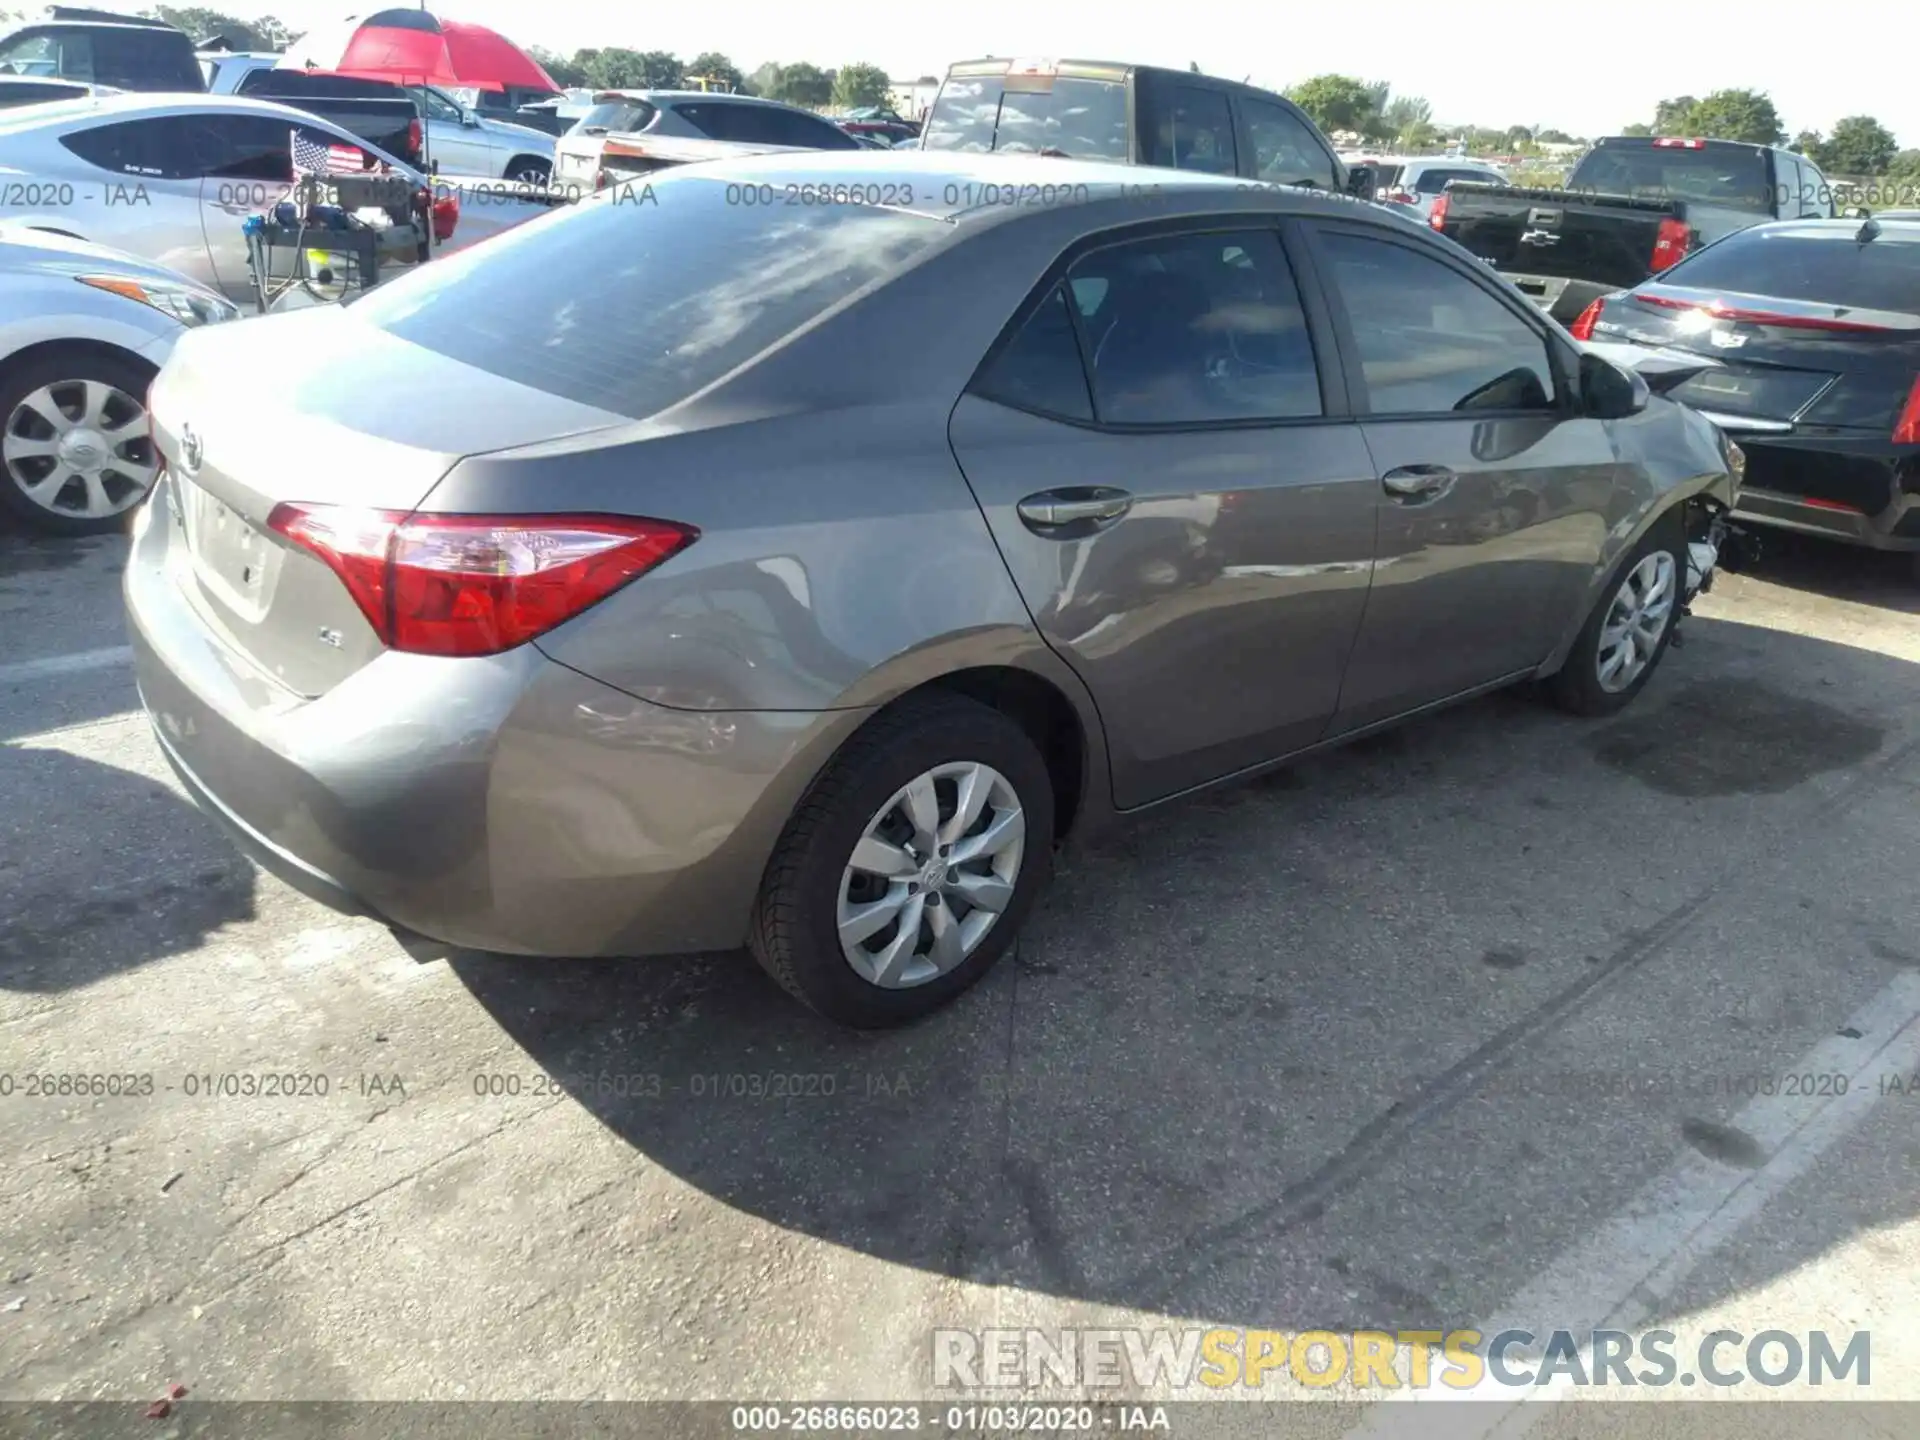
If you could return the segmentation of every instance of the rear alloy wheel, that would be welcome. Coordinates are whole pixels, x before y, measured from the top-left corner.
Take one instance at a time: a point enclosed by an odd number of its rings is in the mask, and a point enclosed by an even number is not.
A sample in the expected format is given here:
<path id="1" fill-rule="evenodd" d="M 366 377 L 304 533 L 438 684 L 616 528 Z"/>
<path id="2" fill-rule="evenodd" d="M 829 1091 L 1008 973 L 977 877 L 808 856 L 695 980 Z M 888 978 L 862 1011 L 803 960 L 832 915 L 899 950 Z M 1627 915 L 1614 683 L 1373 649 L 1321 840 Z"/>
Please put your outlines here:
<path id="1" fill-rule="evenodd" d="M 1049 871 L 1053 838 L 1053 785 L 1038 750 L 1019 726 L 998 711 L 956 695 L 914 696 L 869 722 L 831 761 L 795 812 L 767 870 L 749 938 L 760 964 L 789 992 L 828 1018 L 863 1029 L 905 1023 L 937 1008 L 979 979 L 1010 946 Z"/>
<path id="2" fill-rule="evenodd" d="M 1687 562 L 1682 518 L 1677 512 L 1661 518 L 1629 557 L 1588 619 L 1560 671 L 1547 682 L 1550 696 L 1563 708 L 1581 715 L 1602 716 L 1623 709 L 1646 684 L 1669 644 L 1681 611 L 1684 568 Z"/>
<path id="3" fill-rule="evenodd" d="M 551 167 L 548 162 L 535 158 L 524 158 L 513 161 L 505 177 L 508 181 L 531 186 L 545 185 L 550 178 Z"/>
<path id="4" fill-rule="evenodd" d="M 51 355 L 20 368 L 0 383 L 0 504 L 32 525 L 55 533 L 88 534 L 114 530 L 151 489 L 158 467 L 149 432 L 144 396 L 151 375 L 129 362 L 94 353 L 77 352 L 69 355 Z"/>

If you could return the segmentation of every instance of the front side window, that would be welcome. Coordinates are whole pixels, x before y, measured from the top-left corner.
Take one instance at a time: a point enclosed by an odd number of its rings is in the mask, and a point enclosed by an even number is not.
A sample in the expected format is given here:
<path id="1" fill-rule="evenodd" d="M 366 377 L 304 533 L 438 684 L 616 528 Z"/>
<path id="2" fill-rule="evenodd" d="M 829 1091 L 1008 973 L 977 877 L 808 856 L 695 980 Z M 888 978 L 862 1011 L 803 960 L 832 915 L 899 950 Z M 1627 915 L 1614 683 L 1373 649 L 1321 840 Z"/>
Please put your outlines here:
<path id="1" fill-rule="evenodd" d="M 1301 118 L 1283 106 L 1242 96 L 1239 100 L 1254 150 L 1255 177 L 1275 184 L 1307 184 L 1330 190 L 1337 189 L 1332 159 Z"/>
<path id="2" fill-rule="evenodd" d="M 0 74 L 35 76 L 54 76 L 91 83 L 95 80 L 90 36 L 85 32 L 70 32 L 66 34 L 40 32 L 21 37 L 0 50 Z"/>
<path id="3" fill-rule="evenodd" d="M 463 119 L 463 113 L 459 106 L 431 88 L 421 87 L 410 92 L 421 105 L 427 119 L 431 120 L 458 123 Z"/>
<path id="4" fill-rule="evenodd" d="M 1096 418 L 1103 423 L 1126 426 L 1162 426 L 1312 417 L 1323 413 L 1313 348 L 1294 278 L 1276 234 L 1266 230 L 1148 238 L 1095 250 L 1073 265 L 1068 280 L 1089 365 Z"/>
<path id="5" fill-rule="evenodd" d="M 1331 230 L 1321 240 L 1330 264 L 1332 284 L 1347 311 L 1374 415 L 1404 415 L 1503 410 L 1546 410 L 1554 406 L 1555 381 L 1545 338 L 1488 291 L 1438 260 L 1399 244 Z"/>

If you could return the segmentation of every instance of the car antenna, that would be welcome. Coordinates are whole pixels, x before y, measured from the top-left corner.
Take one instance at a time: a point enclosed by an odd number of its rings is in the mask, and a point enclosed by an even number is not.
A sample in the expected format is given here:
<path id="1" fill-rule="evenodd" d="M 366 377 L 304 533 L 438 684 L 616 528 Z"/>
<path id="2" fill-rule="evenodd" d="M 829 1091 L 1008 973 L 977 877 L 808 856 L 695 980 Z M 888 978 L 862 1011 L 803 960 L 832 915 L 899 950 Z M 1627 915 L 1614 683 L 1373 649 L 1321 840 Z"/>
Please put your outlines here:
<path id="1" fill-rule="evenodd" d="M 1881 234 L 1881 227 L 1876 220 L 1870 216 L 1865 219 L 1854 237 L 1857 243 L 1869 243 Z"/>

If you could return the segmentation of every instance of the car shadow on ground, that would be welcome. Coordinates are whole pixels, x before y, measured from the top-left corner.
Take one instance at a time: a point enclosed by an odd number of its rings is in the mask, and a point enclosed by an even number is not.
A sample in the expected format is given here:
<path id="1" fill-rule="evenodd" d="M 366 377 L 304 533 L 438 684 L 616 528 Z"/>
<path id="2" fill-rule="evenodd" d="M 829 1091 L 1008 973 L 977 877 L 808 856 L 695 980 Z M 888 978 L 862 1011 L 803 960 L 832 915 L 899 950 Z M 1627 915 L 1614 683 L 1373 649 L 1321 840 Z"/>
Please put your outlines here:
<path id="1" fill-rule="evenodd" d="M 1756 579 L 1791 589 L 1920 616 L 1920 558 L 1910 553 L 1873 551 L 1797 533 L 1754 526 L 1750 530 L 1759 544 L 1759 559 L 1746 572 Z"/>
<path id="2" fill-rule="evenodd" d="M 862 1253 L 937 1274 L 1085 1300 L 1255 1324 L 1456 1325 L 1483 1314 L 1670 1164 L 1688 1136 L 1738 1110 L 1739 1097 L 1647 1097 L 1608 1105 L 1538 1078 L 1597 1044 L 1586 1065 L 1764 1067 L 1790 1062 L 1915 957 L 1897 939 L 1916 911 L 1904 890 L 1880 913 L 1850 913 L 1820 858 L 1751 901 L 1739 887 L 1807 846 L 1852 868 L 1853 895 L 1877 895 L 1910 867 L 1911 845 L 1877 860 L 1800 827 L 1868 824 L 1881 784 L 1914 784 L 1914 741 L 1898 729 L 1917 674 L 1905 661 L 1796 636 L 1696 618 L 1687 645 L 1626 715 L 1589 726 L 1511 692 L 1439 714 L 1366 743 L 1142 816 L 1069 859 L 1019 949 L 974 992 L 919 1026 L 884 1034 L 842 1033 L 802 1012 L 740 955 L 635 963 L 452 957 L 459 979 L 518 1045 L 645 1158 L 729 1206 Z M 1858 1227 L 1913 1215 L 1911 1186 L 1858 1211 Z M 1766 1267 L 1778 1275 L 1811 1258 L 1786 1243 Z"/>

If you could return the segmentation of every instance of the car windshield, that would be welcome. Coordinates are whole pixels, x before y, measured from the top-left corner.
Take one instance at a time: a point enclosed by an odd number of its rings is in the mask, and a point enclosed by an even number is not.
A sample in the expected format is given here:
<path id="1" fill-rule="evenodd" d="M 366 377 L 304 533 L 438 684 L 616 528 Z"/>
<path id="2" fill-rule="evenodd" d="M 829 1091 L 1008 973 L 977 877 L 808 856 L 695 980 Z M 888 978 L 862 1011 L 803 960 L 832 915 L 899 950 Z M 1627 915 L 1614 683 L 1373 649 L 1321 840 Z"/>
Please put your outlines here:
<path id="1" fill-rule="evenodd" d="M 1568 189 L 1657 200 L 1685 200 L 1759 214 L 1772 214 L 1773 191 L 1764 150 L 1749 146 L 1708 143 L 1698 148 L 1658 145 L 1651 141 L 1639 144 L 1603 146 L 1592 151 L 1576 166 L 1567 183 Z"/>
<path id="2" fill-rule="evenodd" d="M 403 339 L 504 378 L 633 418 L 654 415 L 716 381 L 869 285 L 885 278 L 952 232 L 941 220 L 880 206 L 845 205 L 768 210 L 726 203 L 733 186 L 683 171 L 652 182 L 644 191 L 616 190 L 435 263 L 368 293 L 351 310 L 356 317 Z"/>
<path id="3" fill-rule="evenodd" d="M 1852 225 L 1822 231 L 1751 229 L 1735 234 L 1666 272 L 1659 280 L 1673 285 L 1861 309 L 1920 314 L 1920 228 L 1911 237 L 1883 231 L 1877 238 L 1861 243 Z"/>
<path id="4" fill-rule="evenodd" d="M 575 128 L 582 131 L 597 129 L 612 131 L 634 131 L 643 128 L 656 112 L 655 107 L 645 101 L 635 100 L 619 100 L 596 104 L 577 122 Z"/>
<path id="5" fill-rule="evenodd" d="M 1126 162 L 1131 154 L 1125 82 L 1057 76 L 1043 88 L 1008 88 L 1002 76 L 952 78 L 943 86 L 926 124 L 925 149 L 975 152 L 1000 151 L 1023 152 L 1056 151 L 1072 157 Z"/>

